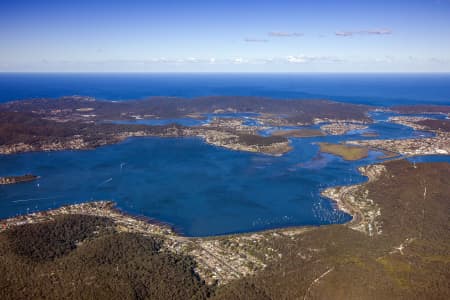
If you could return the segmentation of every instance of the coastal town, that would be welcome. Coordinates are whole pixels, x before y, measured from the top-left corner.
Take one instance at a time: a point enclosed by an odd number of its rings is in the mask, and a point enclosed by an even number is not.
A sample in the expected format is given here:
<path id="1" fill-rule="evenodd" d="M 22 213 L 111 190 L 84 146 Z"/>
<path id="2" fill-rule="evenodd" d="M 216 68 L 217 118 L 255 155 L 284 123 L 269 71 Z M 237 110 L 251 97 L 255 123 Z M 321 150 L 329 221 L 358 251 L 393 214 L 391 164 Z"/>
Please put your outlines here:
<path id="1" fill-rule="evenodd" d="M 391 139 L 381 140 L 370 140 L 348 141 L 345 143 L 352 145 L 362 146 L 374 149 L 386 150 L 390 152 L 394 152 L 403 155 L 408 156 L 431 155 L 448 155 L 450 152 L 450 133 L 447 132 L 443 133 L 436 133 L 435 137 L 420 138 L 395 140 Z"/>
<path id="2" fill-rule="evenodd" d="M 374 131 L 366 132 L 372 122 L 369 116 L 369 107 L 335 103 L 330 101 L 315 102 L 307 101 L 282 101 L 254 98 L 242 98 L 236 99 L 232 97 L 202 98 L 188 102 L 174 98 L 160 98 L 139 102 L 117 102 L 99 101 L 90 97 L 72 96 L 56 100 L 44 99 L 29 101 L 9 102 L 0 106 L 0 125 L 3 121 L 10 129 L 7 134 L 12 136 L 0 144 L 0 154 L 10 154 L 35 151 L 81 150 L 92 149 L 105 145 L 117 143 L 131 137 L 199 137 L 209 144 L 233 150 L 260 153 L 277 156 L 282 155 L 292 150 L 290 138 L 332 135 L 342 135 L 360 131 L 362 136 L 372 137 L 378 135 Z M 434 129 L 427 128 L 429 118 L 412 116 L 392 116 L 386 121 L 412 127 L 416 130 L 429 130 L 435 133 L 435 137 L 404 140 L 369 140 L 351 141 L 352 144 L 409 155 L 434 154 L 448 154 L 448 131 L 440 128 L 438 123 Z M 184 126 L 175 123 L 163 125 L 123 124 L 115 123 L 114 120 L 136 120 L 174 118 L 206 119 L 206 114 L 213 114 L 209 121 L 200 125 Z M 25 118 L 31 127 L 25 131 L 36 132 L 32 135 L 24 134 L 13 134 L 15 126 L 21 127 Z M 250 113 L 251 119 L 240 117 L 226 117 L 220 114 L 237 114 L 241 112 Z M 268 136 L 260 133 L 269 130 L 273 133 Z M 318 130 L 307 127 L 307 125 L 319 126 Z"/>
<path id="3" fill-rule="evenodd" d="M 0 105 L 0 129 L 4 127 L 4 140 L 0 140 L 0 154 L 10 154 L 37 151 L 83 150 L 120 142 L 130 137 L 200 137 L 210 144 L 234 150 L 261 153 L 278 156 L 288 152 L 292 149 L 286 136 L 264 136 L 259 133 L 270 126 L 286 126 L 290 124 L 297 126 L 310 125 L 319 122 L 343 122 L 352 123 L 369 121 L 366 114 L 369 107 L 326 101 L 280 101 L 273 99 L 254 97 L 207 97 L 186 101 L 177 98 L 163 97 L 140 101 L 100 101 L 90 97 L 70 96 L 57 99 L 42 99 L 26 101 L 14 101 Z M 183 126 L 175 123 L 163 125 L 121 124 L 114 122 L 121 120 L 136 121 L 148 119 L 162 120 L 167 119 L 175 120 L 179 118 L 202 119 L 209 114 L 215 115 L 210 122 L 197 126 Z M 221 117 L 221 113 L 252 113 L 253 125 L 245 124 L 240 117 L 233 118 Z M 22 128 L 24 124 L 28 124 L 26 128 Z"/>
<path id="4" fill-rule="evenodd" d="M 378 139 L 369 140 L 347 141 L 346 143 L 350 145 L 356 145 L 374 149 L 383 150 L 407 156 L 430 155 L 446 155 L 450 154 L 450 131 L 439 128 L 431 128 L 423 124 L 425 121 L 437 121 L 428 117 L 406 116 L 395 116 L 389 118 L 388 121 L 394 123 L 410 127 L 416 130 L 431 132 L 434 136 L 430 137 L 426 137 L 403 139 L 386 139 L 382 140 Z M 444 123 L 450 123 L 449 120 L 445 120 Z"/>
<path id="5" fill-rule="evenodd" d="M 426 117 L 408 116 L 393 116 L 388 118 L 388 121 L 394 123 L 410 127 L 416 130 L 426 130 L 426 126 L 418 124 L 417 122 L 422 121 L 430 119 Z"/>
<path id="6" fill-rule="evenodd" d="M 333 123 L 326 124 L 321 126 L 320 129 L 330 135 L 342 135 L 346 134 L 351 131 L 362 130 L 366 129 L 369 127 L 367 125 L 357 124 L 345 122 L 331 122 Z"/>
<path id="7" fill-rule="evenodd" d="M 209 123 L 203 124 L 202 126 L 192 128 L 196 135 L 204 139 L 206 143 L 221 147 L 227 148 L 232 150 L 261 153 L 278 156 L 290 151 L 292 148 L 288 139 L 280 137 L 266 137 L 259 135 L 258 131 L 266 129 L 268 127 L 245 125 L 243 118 L 224 118 L 214 117 Z"/>
<path id="8" fill-rule="evenodd" d="M 367 183 L 362 185 L 354 185 L 328 188 L 323 191 L 322 195 L 336 202 L 338 208 L 352 215 L 352 219 L 346 226 L 352 229 L 368 234 L 370 236 L 382 234 L 382 224 L 379 219 L 381 215 L 380 208 L 373 200 L 369 198 L 369 191 L 363 188 Z M 358 168 L 360 173 L 368 177 L 368 183 L 369 183 L 373 183 L 386 173 L 386 169 L 384 165 L 377 165 L 376 164 Z"/>
<path id="9" fill-rule="evenodd" d="M 16 226 L 46 222 L 53 220 L 56 216 L 73 215 L 82 215 L 106 217 L 114 221 L 114 231 L 140 234 L 144 236 L 156 236 L 164 239 L 164 250 L 191 256 L 196 260 L 197 264 L 196 272 L 209 284 L 225 284 L 229 282 L 252 274 L 266 267 L 267 262 L 277 258 L 276 254 L 273 249 L 261 247 L 263 240 L 267 238 L 265 234 L 239 235 L 226 236 L 214 238 L 188 238 L 177 234 L 169 225 L 143 217 L 129 215 L 117 209 L 112 201 L 96 201 L 64 206 L 54 209 L 41 211 L 6 219 L 0 221 L 0 233 Z"/>

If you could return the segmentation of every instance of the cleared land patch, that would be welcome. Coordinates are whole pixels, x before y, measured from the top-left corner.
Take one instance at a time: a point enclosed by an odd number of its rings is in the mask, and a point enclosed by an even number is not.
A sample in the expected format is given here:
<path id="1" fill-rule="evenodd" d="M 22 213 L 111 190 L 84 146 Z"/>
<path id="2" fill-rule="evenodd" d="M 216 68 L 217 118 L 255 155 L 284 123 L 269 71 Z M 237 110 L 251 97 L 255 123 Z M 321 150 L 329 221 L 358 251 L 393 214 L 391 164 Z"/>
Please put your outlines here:
<path id="1" fill-rule="evenodd" d="M 341 157 L 346 160 L 358 160 L 364 158 L 368 156 L 368 148 L 362 147 L 350 146 L 342 144 L 319 143 L 321 153 L 322 152 L 333 154 Z"/>
<path id="2" fill-rule="evenodd" d="M 294 129 L 290 130 L 279 130 L 272 132 L 272 136 L 291 137 L 312 137 L 325 136 L 326 134 L 320 130 L 312 129 Z"/>

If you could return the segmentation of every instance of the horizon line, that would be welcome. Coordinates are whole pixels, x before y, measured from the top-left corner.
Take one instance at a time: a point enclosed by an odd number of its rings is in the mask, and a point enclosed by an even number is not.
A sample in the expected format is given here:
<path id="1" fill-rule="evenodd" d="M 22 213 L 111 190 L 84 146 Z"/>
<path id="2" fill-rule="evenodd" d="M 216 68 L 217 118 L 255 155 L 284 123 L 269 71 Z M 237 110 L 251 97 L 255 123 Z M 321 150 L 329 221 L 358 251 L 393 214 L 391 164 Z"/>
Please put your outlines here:
<path id="1" fill-rule="evenodd" d="M 157 71 L 159 72 L 153 71 L 0 71 L 0 74 L 194 74 L 251 74 L 255 75 L 286 74 L 407 74 L 412 74 L 410 75 L 419 74 L 449 74 L 450 76 L 450 71 L 417 71 L 412 72 L 400 71 L 339 71 L 308 71 L 304 72 L 300 71 L 291 71 L 258 72 L 248 71 L 216 71 L 212 72 L 202 71 L 191 72 L 187 71 L 186 72 L 182 71 Z"/>

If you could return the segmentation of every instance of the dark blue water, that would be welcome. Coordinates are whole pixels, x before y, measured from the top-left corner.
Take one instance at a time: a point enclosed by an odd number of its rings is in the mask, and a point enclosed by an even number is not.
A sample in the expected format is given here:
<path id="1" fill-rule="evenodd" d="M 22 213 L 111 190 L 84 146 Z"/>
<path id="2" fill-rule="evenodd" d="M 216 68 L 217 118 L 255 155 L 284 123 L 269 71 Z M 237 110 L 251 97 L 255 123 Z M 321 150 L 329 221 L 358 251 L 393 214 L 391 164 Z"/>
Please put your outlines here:
<path id="1" fill-rule="evenodd" d="M 318 168 L 304 168 L 300 165 L 317 156 L 317 146 L 302 140 L 293 141 L 297 149 L 282 158 L 227 150 L 204 144 L 199 138 L 178 139 L 142 138 L 128 140 L 121 144 L 103 147 L 90 151 L 66 151 L 46 153 L 31 153 L 7 156 L 0 156 L 0 175 L 29 173 L 38 174 L 42 177 L 34 182 L 0 187 L 0 217 L 5 217 L 33 210 L 38 210 L 76 202 L 95 199 L 111 199 L 118 202 L 119 206 L 129 212 L 149 216 L 172 224 L 185 234 L 199 236 L 235 232 L 240 232 L 292 225 L 312 225 L 344 222 L 349 219 L 348 215 L 334 209 L 329 201 L 320 198 L 319 193 L 322 188 L 330 185 L 359 182 L 364 179 L 354 171 L 354 166 L 335 157 L 325 155 L 328 162 Z"/>
<path id="2" fill-rule="evenodd" d="M 417 163 L 432 162 L 446 162 L 450 163 L 450 156 L 440 155 L 430 155 L 428 156 L 424 156 L 412 157 L 408 158 L 408 161 Z"/>
<path id="3" fill-rule="evenodd" d="M 320 153 L 316 142 L 330 142 L 335 143 L 346 140 L 362 139 L 364 130 L 350 133 L 344 136 L 332 136 L 292 139 L 293 151 L 281 157 L 276 157 L 230 150 L 208 145 L 198 138 L 135 138 L 116 145 L 107 146 L 89 151 L 65 151 L 45 153 L 30 153 L 0 156 L 0 176 L 31 173 L 41 176 L 37 181 L 0 187 L 0 218 L 56 207 L 65 204 L 104 199 L 116 201 L 121 209 L 131 213 L 140 214 L 170 223 L 183 233 L 190 236 L 202 236 L 241 232 L 296 225 L 315 225 L 346 222 L 351 217 L 336 209 L 329 200 L 320 197 L 320 190 L 330 186 L 359 183 L 366 179 L 355 170 L 359 166 L 374 162 L 381 153 L 371 151 L 368 158 L 355 162 L 349 162 L 332 155 Z M 367 130 L 378 133 L 378 138 L 400 137 L 404 138 L 430 134 L 412 130 L 405 126 L 383 122 L 371 124 Z"/>
<path id="4" fill-rule="evenodd" d="M 0 156 L 0 176 L 32 173 L 41 176 L 37 181 L 0 187 L 0 218 L 90 200 L 115 200 L 122 209 L 131 213 L 140 214 L 169 223 L 188 236 L 202 236 L 251 231 L 297 225 L 315 225 L 346 222 L 350 216 L 336 209 L 330 201 L 320 196 L 321 189 L 331 186 L 359 183 L 366 179 L 357 172 L 357 167 L 375 162 L 381 153 L 371 151 L 368 158 L 351 163 L 332 155 L 319 153 L 316 142 L 322 141 L 335 143 L 346 140 L 424 137 L 432 134 L 413 130 L 408 127 L 386 122 L 391 113 L 372 113 L 375 122 L 366 130 L 355 131 L 343 136 L 333 136 L 292 139 L 293 151 L 281 157 L 233 151 L 208 145 L 195 138 L 162 139 L 158 138 L 135 138 L 116 145 L 111 145 L 88 151 L 67 151 Z M 0 101 L 33 97 L 56 97 L 65 95 L 82 94 L 104 99 L 133 99 L 156 95 L 191 97 L 206 95 L 255 95 L 281 98 L 294 97 L 324 97 L 337 100 L 380 105 L 425 103 L 450 104 L 450 75 L 440 75 L 227 75 L 219 74 L 195 75 L 117 74 L 113 75 L 53 74 L 0 74 Z M 203 120 L 181 119 L 159 120 L 137 120 L 136 123 L 156 125 L 175 122 L 185 125 L 200 125 L 211 121 L 214 115 L 205 115 Z M 257 124 L 256 115 L 226 114 L 220 117 L 242 117 L 248 125 Z M 438 156 L 416 160 L 450 161 L 449 157 Z M 364 132 L 376 132 L 378 137 L 363 137 Z M 272 128 L 264 132 L 268 135 L 271 130 L 287 128 Z"/>
<path id="5" fill-rule="evenodd" d="M 87 95 L 102 99 L 120 100 L 139 99 L 151 96 L 170 96 L 189 97 L 216 95 L 240 95 L 263 96 L 278 98 L 324 98 L 349 102 L 382 105 L 425 103 L 432 104 L 450 104 L 450 74 L 19 74 L 0 74 L 0 102 L 25 98 L 48 97 L 57 97 L 67 95 Z"/>

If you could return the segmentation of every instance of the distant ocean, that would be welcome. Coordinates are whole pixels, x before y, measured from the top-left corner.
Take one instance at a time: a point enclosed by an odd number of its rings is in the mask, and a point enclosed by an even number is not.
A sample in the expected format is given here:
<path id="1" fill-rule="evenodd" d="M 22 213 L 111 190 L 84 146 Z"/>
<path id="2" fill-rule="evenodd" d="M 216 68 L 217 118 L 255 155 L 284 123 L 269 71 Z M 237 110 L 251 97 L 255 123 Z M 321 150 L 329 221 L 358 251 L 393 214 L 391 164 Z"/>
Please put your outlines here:
<path id="1" fill-rule="evenodd" d="M 218 95 L 266 96 L 276 98 L 323 98 L 348 102 L 385 106 L 401 104 L 443 104 L 450 105 L 450 73 L 442 74 L 321 74 L 314 73 L 308 74 L 161 74 L 150 73 L 142 74 L 137 73 L 131 74 L 118 73 L 114 74 L 92 74 L 18 73 L 0 73 L 0 102 L 29 98 L 48 97 L 54 98 L 67 95 L 83 95 L 92 96 L 98 99 L 117 100 L 142 99 L 151 96 L 174 96 L 190 98 L 201 96 Z"/>

